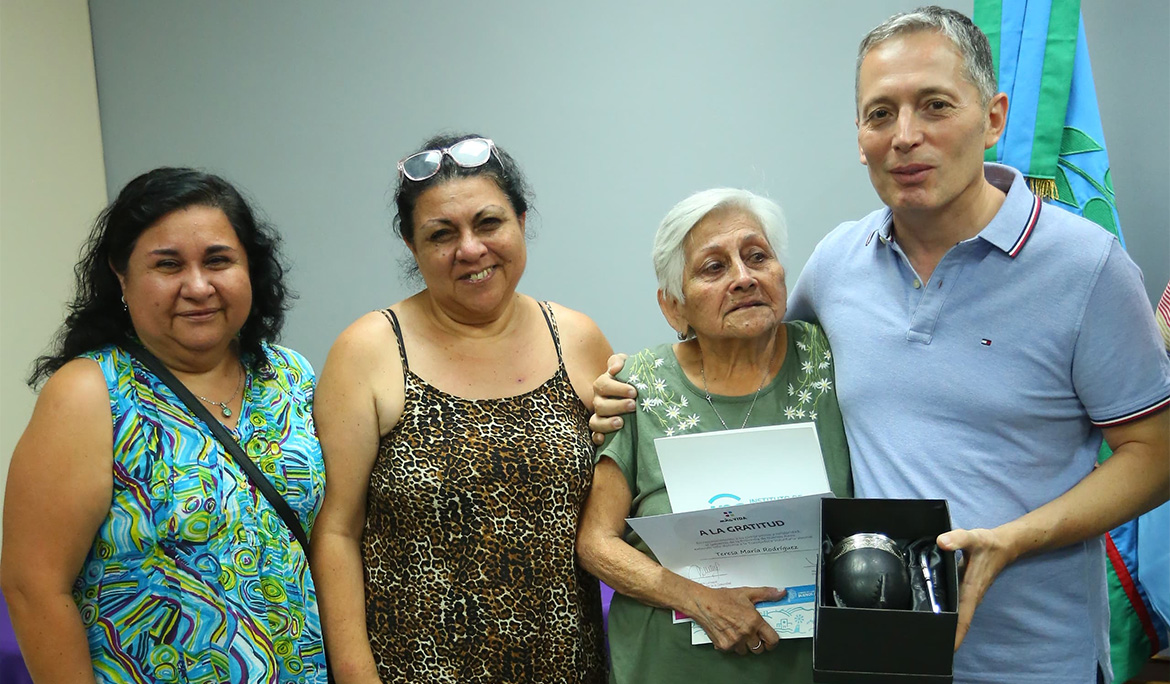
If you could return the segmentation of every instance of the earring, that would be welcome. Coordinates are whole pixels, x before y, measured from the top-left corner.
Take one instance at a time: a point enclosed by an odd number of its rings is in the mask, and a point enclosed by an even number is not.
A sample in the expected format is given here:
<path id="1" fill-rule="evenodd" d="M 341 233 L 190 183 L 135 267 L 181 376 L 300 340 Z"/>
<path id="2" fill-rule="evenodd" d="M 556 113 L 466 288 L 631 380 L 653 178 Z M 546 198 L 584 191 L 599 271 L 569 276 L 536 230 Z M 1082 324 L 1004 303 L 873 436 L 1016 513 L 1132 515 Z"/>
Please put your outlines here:
<path id="1" fill-rule="evenodd" d="M 676 333 L 679 341 L 684 341 L 688 339 L 688 335 L 687 332 L 683 332 L 681 331 Z"/>
<path id="2" fill-rule="evenodd" d="M 128 307 L 125 300 L 124 295 L 122 295 L 121 298 L 121 302 L 123 305 L 124 310 L 128 312 Z"/>

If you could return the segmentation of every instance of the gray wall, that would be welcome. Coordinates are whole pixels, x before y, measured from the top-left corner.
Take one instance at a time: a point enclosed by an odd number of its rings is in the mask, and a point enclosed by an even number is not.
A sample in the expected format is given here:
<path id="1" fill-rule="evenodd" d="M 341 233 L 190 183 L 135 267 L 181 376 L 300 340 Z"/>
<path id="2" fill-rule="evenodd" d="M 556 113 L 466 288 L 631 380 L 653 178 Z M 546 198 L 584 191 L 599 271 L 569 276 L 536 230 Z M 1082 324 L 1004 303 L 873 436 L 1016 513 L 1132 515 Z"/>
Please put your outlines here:
<path id="1" fill-rule="evenodd" d="M 205 0 L 195 3 L 161 3 L 145 0 L 99 0 L 91 6 L 108 185 L 112 194 L 134 175 L 160 164 L 195 165 L 217 170 L 244 187 L 284 233 L 298 299 L 283 338 L 320 366 L 335 335 L 362 312 L 398 301 L 417 288 L 400 277 L 403 250 L 390 231 L 390 194 L 397 160 L 438 129 L 475 130 L 493 138 L 520 161 L 537 193 L 534 238 L 521 290 L 589 313 L 618 349 L 635 350 L 671 335 L 657 308 L 648 253 L 656 223 L 673 203 L 692 191 L 719 185 L 742 186 L 780 200 L 790 218 L 790 284 L 820 238 L 840 221 L 859 217 L 879 205 L 856 152 L 852 86 L 855 45 L 867 30 L 894 12 L 913 8 L 919 0 L 789 2 L 611 1 L 576 3 L 500 2 L 393 3 L 380 1 L 308 2 Z M 1162 0 L 1126 3 L 1126 13 L 1109 3 L 1086 0 L 1085 13 L 1124 230 L 1155 291 L 1170 277 L 1166 189 L 1167 185 L 1167 4 Z M 970 12 L 970 0 L 942 3 Z"/>

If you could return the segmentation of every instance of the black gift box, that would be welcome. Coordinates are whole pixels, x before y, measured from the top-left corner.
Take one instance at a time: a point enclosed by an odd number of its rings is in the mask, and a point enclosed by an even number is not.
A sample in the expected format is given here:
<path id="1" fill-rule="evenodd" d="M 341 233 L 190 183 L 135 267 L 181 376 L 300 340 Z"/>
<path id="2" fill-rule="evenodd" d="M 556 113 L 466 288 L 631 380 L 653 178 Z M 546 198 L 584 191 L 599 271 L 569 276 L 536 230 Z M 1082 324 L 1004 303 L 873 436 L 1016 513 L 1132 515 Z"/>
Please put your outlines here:
<path id="1" fill-rule="evenodd" d="M 945 599 L 940 614 L 918 611 L 837 607 L 823 586 L 825 554 L 818 559 L 813 664 L 813 680 L 822 684 L 852 683 L 877 684 L 914 682 L 951 683 L 953 675 L 953 653 L 957 619 L 958 580 L 954 552 L 943 552 Z M 861 532 L 878 532 L 894 539 L 910 540 L 936 536 L 952 529 L 946 500 L 854 499 L 824 498 L 821 510 L 822 534 L 833 541 Z"/>

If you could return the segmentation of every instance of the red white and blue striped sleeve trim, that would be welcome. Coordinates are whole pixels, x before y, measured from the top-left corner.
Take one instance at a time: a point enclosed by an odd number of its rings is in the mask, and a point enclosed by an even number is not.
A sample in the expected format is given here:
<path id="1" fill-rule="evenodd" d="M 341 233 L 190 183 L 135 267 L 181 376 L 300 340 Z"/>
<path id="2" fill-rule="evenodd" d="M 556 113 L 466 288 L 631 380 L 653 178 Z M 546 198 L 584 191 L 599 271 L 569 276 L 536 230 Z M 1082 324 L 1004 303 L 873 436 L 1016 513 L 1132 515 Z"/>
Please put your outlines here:
<path id="1" fill-rule="evenodd" d="M 1018 238 L 1011 248 L 1007 251 L 1008 255 L 1014 258 L 1020 251 L 1032 233 L 1038 221 L 1041 212 L 1042 202 L 1039 197 L 1033 196 L 1033 206 L 1028 218 Z"/>
<path id="2" fill-rule="evenodd" d="M 1117 417 L 1104 420 L 1090 420 L 1095 426 L 1104 428 L 1120 425 L 1140 419 L 1154 414 L 1166 408 L 1170 407 L 1170 396 L 1168 396 L 1148 406 L 1133 412 Z"/>

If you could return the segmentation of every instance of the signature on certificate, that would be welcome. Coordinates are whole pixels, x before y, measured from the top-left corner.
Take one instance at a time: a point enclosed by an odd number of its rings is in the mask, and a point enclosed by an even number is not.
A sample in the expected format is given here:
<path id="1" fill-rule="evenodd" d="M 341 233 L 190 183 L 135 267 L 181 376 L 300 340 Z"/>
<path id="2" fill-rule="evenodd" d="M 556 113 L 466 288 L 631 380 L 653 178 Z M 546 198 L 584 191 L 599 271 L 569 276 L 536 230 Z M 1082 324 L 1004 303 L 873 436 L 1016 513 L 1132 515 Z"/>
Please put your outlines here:
<path id="1" fill-rule="evenodd" d="M 691 565 L 687 567 L 685 575 L 688 579 L 695 581 L 710 581 L 711 579 L 718 578 L 725 576 L 718 562 L 712 562 L 701 565 Z"/>

